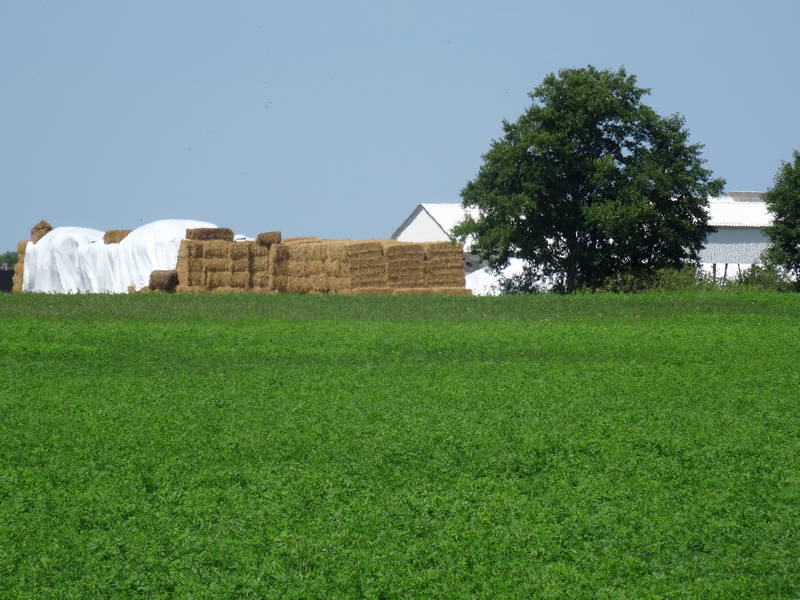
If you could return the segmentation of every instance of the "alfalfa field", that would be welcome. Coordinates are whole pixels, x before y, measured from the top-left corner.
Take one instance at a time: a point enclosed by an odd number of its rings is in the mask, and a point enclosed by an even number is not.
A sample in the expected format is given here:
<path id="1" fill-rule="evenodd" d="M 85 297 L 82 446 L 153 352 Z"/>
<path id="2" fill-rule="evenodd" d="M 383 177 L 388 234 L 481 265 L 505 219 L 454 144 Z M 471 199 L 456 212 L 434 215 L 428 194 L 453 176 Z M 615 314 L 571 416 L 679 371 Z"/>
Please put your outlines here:
<path id="1" fill-rule="evenodd" d="M 800 295 L 747 292 L 475 298 L 204 295 L 62 296 L 15 294 L 0 296 L 0 598 L 800 598 Z"/>

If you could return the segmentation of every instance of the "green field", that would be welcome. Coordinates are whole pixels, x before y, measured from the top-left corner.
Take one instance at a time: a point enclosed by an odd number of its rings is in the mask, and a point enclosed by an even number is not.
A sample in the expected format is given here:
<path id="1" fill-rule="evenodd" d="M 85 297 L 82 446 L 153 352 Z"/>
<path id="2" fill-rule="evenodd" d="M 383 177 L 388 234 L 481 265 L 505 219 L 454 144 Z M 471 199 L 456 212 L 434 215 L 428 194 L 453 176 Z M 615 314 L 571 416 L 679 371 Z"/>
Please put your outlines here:
<path id="1" fill-rule="evenodd" d="M 800 598 L 800 294 L 715 293 L 478 298 L 170 295 L 90 296 L 0 295 L 0 598 Z"/>

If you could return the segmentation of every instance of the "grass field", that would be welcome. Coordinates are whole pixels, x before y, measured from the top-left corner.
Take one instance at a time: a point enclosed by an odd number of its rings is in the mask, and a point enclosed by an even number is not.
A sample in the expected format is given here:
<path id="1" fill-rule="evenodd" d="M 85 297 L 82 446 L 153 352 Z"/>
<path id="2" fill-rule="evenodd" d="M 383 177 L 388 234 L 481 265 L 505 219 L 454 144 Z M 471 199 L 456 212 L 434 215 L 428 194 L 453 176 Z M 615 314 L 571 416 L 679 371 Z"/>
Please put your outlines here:
<path id="1" fill-rule="evenodd" d="M 0 295 L 0 598 L 800 598 L 800 294 L 719 293 L 674 295 L 470 298 L 275 296 L 84 296 Z"/>

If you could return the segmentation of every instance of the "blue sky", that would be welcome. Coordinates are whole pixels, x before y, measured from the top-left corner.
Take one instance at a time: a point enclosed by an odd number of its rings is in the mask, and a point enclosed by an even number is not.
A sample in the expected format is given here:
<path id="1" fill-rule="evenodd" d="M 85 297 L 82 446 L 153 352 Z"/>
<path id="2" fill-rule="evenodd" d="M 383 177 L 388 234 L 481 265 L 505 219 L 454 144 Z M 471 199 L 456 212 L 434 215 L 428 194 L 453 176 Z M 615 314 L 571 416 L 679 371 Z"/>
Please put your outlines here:
<path id="1" fill-rule="evenodd" d="M 37 220 L 101 229 L 130 228 L 160 218 L 202 218 L 247 234 L 278 229 L 286 236 L 388 237 L 419 202 L 460 202 L 459 191 L 475 174 L 503 118 L 513 120 L 531 103 L 527 95 L 548 73 L 575 66 L 624 67 L 653 92 L 645 101 L 661 113 L 683 113 L 694 142 L 704 143 L 707 166 L 728 181 L 728 190 L 763 190 L 769 186 L 778 167 L 800 144 L 800 76 L 800 1 L 749 2 L 532 2 L 402 2 L 82 1 L 0 0 L 0 199 L 0 251 L 13 248 Z"/>

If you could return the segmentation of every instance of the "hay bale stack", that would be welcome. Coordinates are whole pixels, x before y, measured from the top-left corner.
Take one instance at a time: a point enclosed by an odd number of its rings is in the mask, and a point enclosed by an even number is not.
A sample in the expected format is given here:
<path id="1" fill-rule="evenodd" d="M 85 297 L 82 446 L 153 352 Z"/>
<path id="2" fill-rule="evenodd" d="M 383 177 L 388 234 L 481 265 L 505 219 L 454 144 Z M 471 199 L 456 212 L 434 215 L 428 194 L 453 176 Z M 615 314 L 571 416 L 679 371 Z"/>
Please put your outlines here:
<path id="1" fill-rule="evenodd" d="M 256 242 L 257 244 L 268 247 L 272 245 L 281 243 L 281 231 L 271 232 L 260 233 L 257 235 Z"/>
<path id="2" fill-rule="evenodd" d="M 180 244 L 176 269 L 180 288 L 190 287 L 197 287 L 201 288 L 205 287 L 205 268 L 203 260 L 204 256 L 204 242 L 189 240 L 183 240 Z"/>
<path id="3" fill-rule="evenodd" d="M 465 288 L 465 281 L 463 263 L 463 250 L 461 245 L 447 242 L 425 243 L 425 254 L 424 287 L 435 288 Z"/>
<path id="4" fill-rule="evenodd" d="M 103 238 L 104 244 L 113 244 L 121 242 L 132 230 L 128 229 L 121 229 L 119 230 L 110 230 L 105 232 Z"/>
<path id="5" fill-rule="evenodd" d="M 384 256 L 386 260 L 387 280 L 389 287 L 396 288 L 419 288 L 424 286 L 425 262 L 425 245 L 421 243 L 399 242 L 392 240 L 386 240 L 382 242 Z"/>
<path id="6" fill-rule="evenodd" d="M 27 248 L 28 240 L 18 242 L 17 247 L 17 262 L 14 266 L 14 273 L 12 279 L 12 292 L 22 292 L 23 288 L 24 265 L 26 248 Z"/>
<path id="7" fill-rule="evenodd" d="M 244 241 L 242 242 L 232 242 L 230 249 L 230 257 L 231 287 L 237 290 L 242 291 L 252 288 L 253 260 L 253 248 L 257 243 L 250 241 Z"/>
<path id="8" fill-rule="evenodd" d="M 229 228 L 195 228 L 191 229 L 187 229 L 185 238 L 188 240 L 206 241 L 215 240 L 220 241 L 233 242 L 233 231 Z"/>
<path id="9" fill-rule="evenodd" d="M 53 229 L 53 226 L 47 222 L 42 220 L 31 229 L 30 240 L 35 243 L 39 241 L 43 237 Z"/>
<path id="10" fill-rule="evenodd" d="M 271 257 L 272 252 L 278 245 L 268 246 L 256 243 L 250 247 L 251 255 L 251 286 L 261 291 L 273 290 L 272 283 L 273 277 Z"/>
<path id="11" fill-rule="evenodd" d="M 169 292 L 174 292 L 178 284 L 178 277 L 177 270 L 153 270 L 150 275 L 148 289 L 154 291 L 159 290 Z"/>
<path id="12" fill-rule="evenodd" d="M 386 260 L 383 254 L 383 247 L 380 240 L 366 240 L 365 241 L 349 242 L 344 244 L 344 253 L 346 262 L 349 268 L 350 282 L 350 288 L 381 288 L 388 287 Z"/>
<path id="13" fill-rule="evenodd" d="M 234 242 L 215 239 L 211 239 L 202 243 L 203 257 L 200 261 L 203 269 L 203 278 L 200 283 L 210 290 L 222 287 L 231 287 L 231 253 Z"/>

